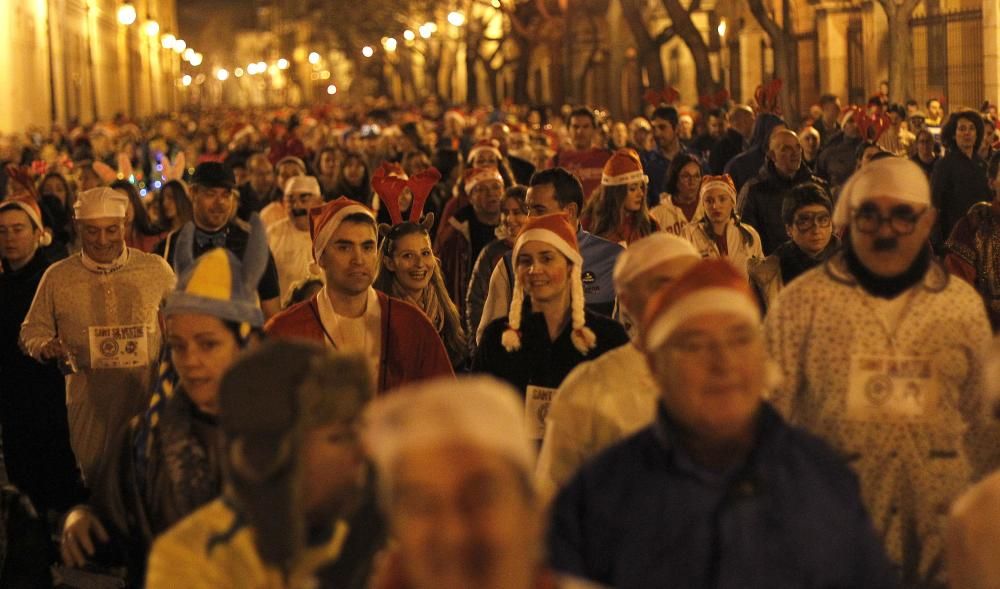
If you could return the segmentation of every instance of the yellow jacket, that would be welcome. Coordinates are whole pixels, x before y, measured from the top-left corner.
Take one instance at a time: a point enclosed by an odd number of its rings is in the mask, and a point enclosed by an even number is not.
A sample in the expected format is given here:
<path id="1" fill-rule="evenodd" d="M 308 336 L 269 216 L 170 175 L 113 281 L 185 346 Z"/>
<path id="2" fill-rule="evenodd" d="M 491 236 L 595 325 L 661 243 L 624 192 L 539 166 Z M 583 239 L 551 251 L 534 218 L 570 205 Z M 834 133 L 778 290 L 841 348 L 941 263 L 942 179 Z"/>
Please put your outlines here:
<path id="1" fill-rule="evenodd" d="M 321 567 L 337 559 L 347 536 L 348 526 L 343 522 L 338 522 L 330 540 L 325 544 L 307 549 L 287 579 L 277 570 L 264 564 L 258 555 L 253 541 L 252 528 L 244 525 L 232 533 L 236 513 L 221 499 L 216 499 L 184 519 L 155 541 L 149 560 L 146 583 L 148 589 L 173 589 L 181 586 L 187 589 L 310 589 L 317 585 L 313 574 Z"/>

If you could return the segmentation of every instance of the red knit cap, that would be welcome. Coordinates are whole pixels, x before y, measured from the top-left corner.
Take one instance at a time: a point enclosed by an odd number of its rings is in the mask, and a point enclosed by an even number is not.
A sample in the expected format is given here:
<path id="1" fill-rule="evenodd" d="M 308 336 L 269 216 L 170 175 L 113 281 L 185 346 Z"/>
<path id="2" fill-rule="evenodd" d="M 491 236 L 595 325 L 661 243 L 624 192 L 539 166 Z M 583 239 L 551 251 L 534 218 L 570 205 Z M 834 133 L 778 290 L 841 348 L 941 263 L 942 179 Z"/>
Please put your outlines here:
<path id="1" fill-rule="evenodd" d="M 602 174 L 601 184 L 605 186 L 611 186 L 626 185 L 638 182 L 648 183 L 648 176 L 644 174 L 642 163 L 636 151 L 630 148 L 623 148 L 616 151 L 605 164 Z"/>
<path id="2" fill-rule="evenodd" d="M 692 267 L 677 279 L 666 285 L 653 295 L 647 305 L 642 327 L 644 345 L 647 350 L 654 350 L 665 342 L 684 320 L 709 313 L 727 313 L 741 316 L 756 325 L 760 323 L 760 309 L 746 278 L 726 259 L 713 258 L 704 260 Z"/>
<path id="3" fill-rule="evenodd" d="M 320 207 L 316 207 L 309 210 L 310 234 L 313 244 L 313 250 L 314 258 L 317 262 L 333 234 L 347 216 L 358 213 L 363 214 L 375 221 L 375 215 L 371 209 L 346 197 L 342 196 Z"/>
<path id="4" fill-rule="evenodd" d="M 513 250 L 512 259 L 515 264 L 522 247 L 528 242 L 537 241 L 550 245 L 565 256 L 572 264 L 570 279 L 572 324 L 573 330 L 571 340 L 579 352 L 585 355 L 596 346 L 596 335 L 585 325 L 584 300 L 582 277 L 583 260 L 579 250 L 575 229 L 566 214 L 561 212 L 534 217 L 529 217 L 517 237 Z M 512 299 L 508 315 L 508 326 L 502 337 L 502 344 L 509 353 L 521 348 L 520 331 L 524 293 L 523 287 L 515 272 L 515 280 Z"/>
<path id="5" fill-rule="evenodd" d="M 31 221 L 41 233 L 38 244 L 44 247 L 50 245 L 52 241 L 52 234 L 43 226 L 41 210 L 38 204 L 32 196 L 25 194 L 20 196 L 10 197 L 0 202 L 0 211 L 15 209 L 19 209 L 26 213 Z"/>

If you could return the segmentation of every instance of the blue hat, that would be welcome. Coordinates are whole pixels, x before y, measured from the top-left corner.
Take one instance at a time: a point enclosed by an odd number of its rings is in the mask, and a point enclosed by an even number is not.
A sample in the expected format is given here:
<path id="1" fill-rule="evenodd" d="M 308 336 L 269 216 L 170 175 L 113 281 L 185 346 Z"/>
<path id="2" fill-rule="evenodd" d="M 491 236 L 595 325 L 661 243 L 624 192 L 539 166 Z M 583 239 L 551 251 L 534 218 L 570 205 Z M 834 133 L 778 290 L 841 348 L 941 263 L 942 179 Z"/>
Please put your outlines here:
<path id="1" fill-rule="evenodd" d="M 179 313 L 200 313 L 241 324 L 245 323 L 258 328 L 264 324 L 264 316 L 258 304 L 257 286 L 266 268 L 268 252 L 263 225 L 257 215 L 253 214 L 250 220 L 251 228 L 246 250 L 242 262 L 228 249 L 218 248 L 209 251 L 196 259 L 192 259 L 194 232 L 194 225 L 189 221 L 178 235 L 175 253 L 174 268 L 179 277 L 176 289 L 167 295 L 162 312 L 164 317 Z"/>

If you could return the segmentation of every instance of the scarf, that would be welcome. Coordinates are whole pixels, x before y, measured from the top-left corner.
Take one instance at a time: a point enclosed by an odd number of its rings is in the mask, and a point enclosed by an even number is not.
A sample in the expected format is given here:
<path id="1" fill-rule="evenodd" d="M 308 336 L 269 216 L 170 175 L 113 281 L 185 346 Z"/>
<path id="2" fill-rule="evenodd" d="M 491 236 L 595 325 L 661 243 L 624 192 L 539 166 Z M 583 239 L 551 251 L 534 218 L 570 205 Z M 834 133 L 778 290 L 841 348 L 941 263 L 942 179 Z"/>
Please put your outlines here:
<path id="1" fill-rule="evenodd" d="M 413 304 L 423 311 L 434 327 L 437 333 L 441 334 L 444 328 L 444 314 L 436 292 L 432 285 L 425 287 L 419 297 L 415 298 L 407 291 L 406 291 L 394 277 L 392 281 L 392 296 L 404 300 Z"/>
<path id="2" fill-rule="evenodd" d="M 93 260 L 83 251 L 81 251 L 81 262 L 86 269 L 92 272 L 105 274 L 113 272 L 118 270 L 126 264 L 129 256 L 129 247 L 123 247 L 123 252 L 119 257 L 110 263 L 100 263 Z"/>
<path id="3" fill-rule="evenodd" d="M 176 394 L 166 402 L 161 417 L 159 443 L 164 466 L 172 491 L 173 499 L 182 513 L 190 513 L 218 496 L 221 484 L 219 477 L 212 467 L 205 444 L 194 432 L 194 420 L 200 419 L 210 421 L 211 417 L 201 413 L 194 405 L 183 391 L 177 391 L 181 394 Z M 148 481 L 146 485 L 151 485 L 154 481 Z"/>
<path id="4" fill-rule="evenodd" d="M 931 251 L 929 246 L 924 247 L 908 269 L 898 275 L 891 277 L 883 277 L 873 273 L 865 267 L 855 253 L 852 245 L 848 242 L 844 257 L 849 271 L 868 294 L 881 298 L 889 299 L 894 298 L 906 290 L 921 282 L 926 274 L 931 262 Z"/>
<path id="5" fill-rule="evenodd" d="M 789 240 L 777 248 L 774 253 L 779 258 L 782 280 L 786 285 L 798 276 L 822 263 L 834 254 L 840 247 L 840 239 L 834 234 L 825 248 L 814 257 L 797 246 L 793 241 Z"/>

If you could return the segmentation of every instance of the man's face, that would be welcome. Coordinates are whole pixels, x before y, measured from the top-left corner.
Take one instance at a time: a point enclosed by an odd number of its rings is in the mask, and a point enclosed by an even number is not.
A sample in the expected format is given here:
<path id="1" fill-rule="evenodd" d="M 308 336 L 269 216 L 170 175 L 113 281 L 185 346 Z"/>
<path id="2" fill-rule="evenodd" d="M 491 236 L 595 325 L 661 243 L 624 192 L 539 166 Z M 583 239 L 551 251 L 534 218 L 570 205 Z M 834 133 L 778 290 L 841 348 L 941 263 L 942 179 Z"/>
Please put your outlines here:
<path id="1" fill-rule="evenodd" d="M 937 120 L 940 119 L 943 114 L 943 110 L 940 101 L 936 100 L 931 100 L 928 105 L 928 113 L 931 119 Z"/>
<path id="2" fill-rule="evenodd" d="M 235 211 L 237 199 L 234 191 L 223 187 L 210 188 L 201 186 L 193 186 L 191 190 L 194 222 L 201 229 L 207 231 L 217 231 L 226 225 Z"/>
<path id="3" fill-rule="evenodd" d="M 814 155 L 818 149 L 820 140 L 818 132 L 813 131 L 809 132 L 805 132 L 800 135 L 800 144 L 804 153 L 810 156 Z"/>
<path id="4" fill-rule="evenodd" d="M 124 218 L 112 217 L 107 218 L 87 219 L 78 222 L 83 252 L 91 259 L 97 263 L 108 264 L 117 259 L 124 250 Z"/>
<path id="5" fill-rule="evenodd" d="M 861 262 L 868 270 L 879 276 L 888 278 L 900 275 L 911 267 L 915 259 L 925 246 L 937 213 L 930 206 L 920 206 L 895 198 L 880 196 L 868 197 L 852 212 L 850 238 L 853 249 Z"/>
<path id="6" fill-rule="evenodd" d="M 12 267 L 19 268 L 31 260 L 34 256 L 39 245 L 40 231 L 34 225 L 26 212 L 16 208 L 8 208 L 0 212 L 0 258 L 8 262 Z"/>
<path id="7" fill-rule="evenodd" d="M 266 157 L 261 156 L 251 158 L 248 163 L 248 167 L 249 181 L 251 186 L 258 195 L 265 196 L 273 189 L 275 180 L 274 169 Z"/>
<path id="8" fill-rule="evenodd" d="M 577 214 L 575 203 L 568 204 L 565 209 L 561 208 L 560 204 L 556 197 L 555 185 L 550 184 L 541 185 L 529 187 L 526 196 L 526 204 L 529 217 L 535 217 L 547 214 L 561 212 L 565 212 L 569 214 L 571 220 L 571 224 L 576 222 Z"/>
<path id="9" fill-rule="evenodd" d="M 741 317 L 727 313 L 711 313 L 690 318 L 683 322 L 658 349 L 646 352 L 646 358 L 659 389 L 661 401 L 670 415 L 699 442 L 711 445 L 723 444 L 739 439 L 750 431 L 764 391 L 767 357 L 759 328 Z"/>
<path id="10" fill-rule="evenodd" d="M 411 449 L 400 456 L 394 468 L 389 512 L 392 528 L 397 541 L 404 574 L 412 589 L 445 589 L 527 587 L 536 573 L 542 534 L 542 516 L 530 484 L 509 461 L 473 446 L 456 442 L 449 445 Z"/>
<path id="11" fill-rule="evenodd" d="M 314 428 L 304 433 L 301 450 L 302 468 L 302 503 L 309 521 L 316 522 L 327 522 L 344 512 L 357 498 L 365 477 L 365 464 L 354 425 L 343 422 L 337 422 Z"/>
<path id="12" fill-rule="evenodd" d="M 678 131 L 678 135 L 685 140 L 691 139 L 693 132 L 693 120 L 690 116 L 684 115 L 679 118 Z"/>
<path id="13" fill-rule="evenodd" d="M 503 196 L 503 184 L 496 179 L 480 182 L 473 187 L 469 195 L 471 203 L 477 213 L 488 215 L 490 216 L 499 214 L 501 201 Z"/>
<path id="14" fill-rule="evenodd" d="M 677 278 L 700 260 L 696 256 L 677 258 L 663 262 L 643 272 L 622 286 L 616 285 L 623 306 L 629 318 L 633 321 L 641 320 L 644 315 L 649 299 L 662 288 Z"/>
<path id="15" fill-rule="evenodd" d="M 580 150 L 589 149 L 592 145 L 592 141 L 595 129 L 592 120 L 586 116 L 575 116 L 570 119 L 569 133 L 574 149 Z"/>
<path id="16" fill-rule="evenodd" d="M 713 115 L 709 115 L 707 122 L 707 131 L 710 137 L 717 138 L 721 136 L 723 130 L 723 126 L 722 121 L 719 117 Z"/>
<path id="17" fill-rule="evenodd" d="M 279 188 L 283 190 L 290 178 L 297 176 L 304 175 L 304 170 L 297 164 L 293 162 L 286 162 L 280 165 L 279 164 L 277 175 Z"/>
<path id="18" fill-rule="evenodd" d="M 802 207 L 795 211 L 792 224 L 786 226 L 786 231 L 794 243 L 803 251 L 810 255 L 815 256 L 824 250 L 828 245 L 832 235 L 831 213 L 825 206 L 818 204 L 811 204 Z"/>
<path id="19" fill-rule="evenodd" d="M 377 253 L 375 228 L 373 224 L 343 221 L 334 233 L 319 259 L 319 263 L 325 275 L 327 287 L 341 294 L 353 296 L 365 293 L 374 281 L 377 263 Z"/>
<path id="20" fill-rule="evenodd" d="M 839 100 L 837 101 L 829 102 L 822 106 L 823 117 L 826 122 L 836 122 L 839 116 L 840 116 L 841 108 Z"/>
<path id="21" fill-rule="evenodd" d="M 955 137 L 955 141 L 959 149 L 963 151 L 969 151 L 974 149 L 977 134 L 976 125 L 971 121 L 965 118 L 960 118 L 957 122 Z"/>
<path id="22" fill-rule="evenodd" d="M 654 118 L 651 123 L 652 126 L 654 139 L 660 149 L 668 149 L 673 146 L 677 138 L 677 132 L 675 127 L 669 120 L 658 118 Z"/>
<path id="23" fill-rule="evenodd" d="M 773 134 L 770 143 L 770 149 L 768 156 L 774 163 L 779 173 L 787 177 L 793 176 L 798 170 L 801 164 L 802 154 L 802 149 L 797 137 L 794 133 L 786 131 Z"/>
<path id="24" fill-rule="evenodd" d="M 308 220 L 308 213 L 309 209 L 323 205 L 324 201 L 321 195 L 306 192 L 302 193 L 285 195 L 283 201 L 288 217 L 296 228 L 301 231 L 308 231 L 309 227 Z"/>

